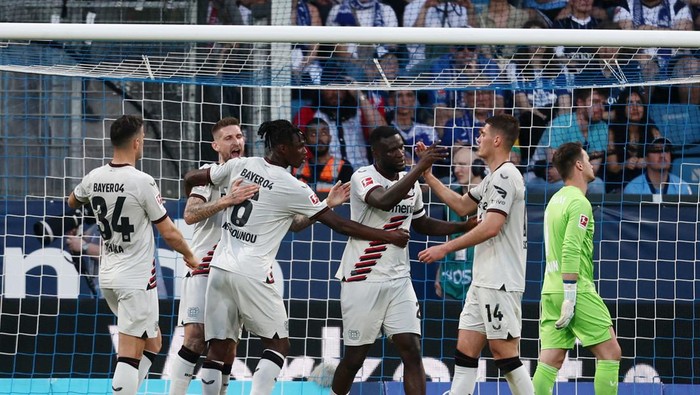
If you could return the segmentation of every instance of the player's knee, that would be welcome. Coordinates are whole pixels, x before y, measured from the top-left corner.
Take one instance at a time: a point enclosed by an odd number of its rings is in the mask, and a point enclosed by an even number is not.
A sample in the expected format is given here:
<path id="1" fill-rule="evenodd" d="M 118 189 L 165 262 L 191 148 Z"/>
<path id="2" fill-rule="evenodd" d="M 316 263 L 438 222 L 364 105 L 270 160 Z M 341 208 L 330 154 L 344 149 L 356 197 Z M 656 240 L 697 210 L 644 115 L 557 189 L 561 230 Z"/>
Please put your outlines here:
<path id="1" fill-rule="evenodd" d="M 274 351 L 280 354 L 285 357 L 289 354 L 290 343 L 288 338 L 274 338 L 272 339 L 268 339 L 267 341 L 263 342 L 266 348 Z"/>
<path id="2" fill-rule="evenodd" d="M 200 355 L 205 351 L 206 347 L 206 343 L 203 338 L 197 337 L 191 338 L 185 338 L 183 342 L 183 346 L 192 351 Z"/>
<path id="3" fill-rule="evenodd" d="M 503 359 L 498 359 L 494 361 L 496 366 L 500 370 L 503 375 L 507 374 L 523 365 L 520 359 L 516 355 L 516 357 L 507 358 Z"/>
<path id="4" fill-rule="evenodd" d="M 147 351 L 157 354 L 161 350 L 162 346 L 162 338 L 159 331 L 157 336 L 153 338 L 148 338 L 146 341 L 145 345 L 144 350 Z"/>
<path id="5" fill-rule="evenodd" d="M 458 366 L 468 368 L 478 368 L 478 362 L 479 362 L 478 358 L 474 358 L 467 355 L 456 349 L 455 356 L 455 364 Z"/>

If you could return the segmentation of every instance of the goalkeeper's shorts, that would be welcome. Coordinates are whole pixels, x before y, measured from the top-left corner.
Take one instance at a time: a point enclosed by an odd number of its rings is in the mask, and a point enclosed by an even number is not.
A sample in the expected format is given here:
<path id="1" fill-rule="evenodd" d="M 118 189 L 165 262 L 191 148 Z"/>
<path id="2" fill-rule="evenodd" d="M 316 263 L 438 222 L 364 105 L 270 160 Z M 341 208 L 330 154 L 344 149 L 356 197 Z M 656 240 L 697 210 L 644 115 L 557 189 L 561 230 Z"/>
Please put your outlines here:
<path id="1" fill-rule="evenodd" d="M 574 316 L 568 326 L 560 330 L 555 329 L 555 323 L 561 316 L 561 307 L 564 297 L 563 293 L 557 294 L 543 294 L 541 299 L 540 318 L 540 330 L 541 349 L 573 349 L 577 338 L 585 348 L 610 340 L 612 336 L 609 329 L 612 325 L 611 317 L 608 309 L 600 296 L 596 293 L 579 293 L 577 296 Z"/>

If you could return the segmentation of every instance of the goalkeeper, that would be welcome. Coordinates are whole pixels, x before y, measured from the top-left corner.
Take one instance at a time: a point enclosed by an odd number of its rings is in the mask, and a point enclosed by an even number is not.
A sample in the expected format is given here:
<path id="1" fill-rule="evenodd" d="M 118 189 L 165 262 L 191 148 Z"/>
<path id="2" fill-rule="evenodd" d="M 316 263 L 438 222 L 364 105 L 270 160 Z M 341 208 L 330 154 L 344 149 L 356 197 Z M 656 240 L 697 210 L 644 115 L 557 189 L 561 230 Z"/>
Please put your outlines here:
<path id="1" fill-rule="evenodd" d="M 617 394 L 619 365 L 621 350 L 615 335 L 610 314 L 602 299 L 596 292 L 593 280 L 593 242 L 594 224 L 591 205 L 585 196 L 587 184 L 596 178 L 588 156 L 579 142 L 562 144 L 554 154 L 553 163 L 564 180 L 565 186 L 552 197 L 545 210 L 544 223 L 544 232 L 546 256 L 546 266 L 541 301 L 540 333 L 541 347 L 539 361 L 533 380 L 536 395 L 551 395 L 557 374 L 563 363 L 568 350 L 573 348 L 577 339 L 596 356 L 597 363 L 594 381 L 595 394 Z"/>

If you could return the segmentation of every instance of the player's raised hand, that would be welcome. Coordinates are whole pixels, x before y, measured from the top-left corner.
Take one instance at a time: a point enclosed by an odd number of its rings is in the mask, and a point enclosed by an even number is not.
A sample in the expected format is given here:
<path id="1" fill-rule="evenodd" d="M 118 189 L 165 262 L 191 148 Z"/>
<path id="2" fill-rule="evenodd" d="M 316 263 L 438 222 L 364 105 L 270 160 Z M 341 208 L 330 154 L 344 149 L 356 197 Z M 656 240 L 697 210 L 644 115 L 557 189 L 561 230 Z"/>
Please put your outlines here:
<path id="1" fill-rule="evenodd" d="M 418 253 L 418 257 L 419 261 L 426 263 L 432 263 L 436 261 L 444 258 L 447 253 L 445 249 L 443 244 L 431 247 Z"/>
<path id="2" fill-rule="evenodd" d="M 429 170 L 436 161 L 442 160 L 448 158 L 448 148 L 443 146 L 437 146 L 438 141 L 437 141 L 427 148 L 424 143 L 420 142 L 417 143 L 415 150 L 420 159 L 416 166 L 424 171 Z"/>
<path id="3" fill-rule="evenodd" d="M 389 239 L 385 240 L 394 245 L 402 248 L 406 247 L 410 237 L 410 233 L 404 229 L 395 229 L 397 230 L 387 231 L 388 238 Z"/>
<path id="4" fill-rule="evenodd" d="M 249 184 L 241 185 L 243 180 L 241 177 L 233 181 L 226 196 L 224 197 L 228 206 L 231 206 L 239 204 L 253 197 L 257 193 L 259 189 L 259 185 L 255 184 Z"/>
<path id="5" fill-rule="evenodd" d="M 350 197 L 350 182 L 343 183 L 339 180 L 330 190 L 326 200 L 328 207 L 332 208 L 340 205 L 348 201 Z"/>

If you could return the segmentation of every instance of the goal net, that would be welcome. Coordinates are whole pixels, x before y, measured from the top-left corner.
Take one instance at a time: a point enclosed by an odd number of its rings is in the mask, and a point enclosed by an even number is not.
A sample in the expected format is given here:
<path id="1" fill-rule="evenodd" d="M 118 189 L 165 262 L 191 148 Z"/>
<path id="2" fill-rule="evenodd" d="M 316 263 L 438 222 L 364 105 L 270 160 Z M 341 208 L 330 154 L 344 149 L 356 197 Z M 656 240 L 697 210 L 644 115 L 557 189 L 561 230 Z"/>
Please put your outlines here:
<path id="1" fill-rule="evenodd" d="M 698 186 L 700 174 L 700 65 L 695 31 L 684 34 L 601 30 L 571 32 L 543 29 L 328 28 L 268 26 L 217 26 L 100 25 L 99 14 L 143 5 L 155 23 L 193 23 L 191 2 L 159 1 L 179 13 L 179 20 L 146 0 L 74 13 L 69 8 L 62 21 L 83 22 L 90 11 L 98 15 L 96 24 L 0 24 L 0 131 L 2 140 L 0 233 L 2 294 L 0 301 L 0 387 L 12 393 L 107 393 L 115 362 L 116 322 L 100 294 L 97 272 L 100 263 L 81 248 L 94 241 L 94 222 L 89 213 L 69 211 L 64 200 L 84 174 L 110 160 L 109 124 L 121 114 L 140 114 L 146 122 L 146 148 L 138 167 L 158 180 L 169 214 L 188 238 L 193 233 L 181 218 L 186 199 L 182 181 L 185 172 L 218 159 L 210 146 L 212 125 L 222 117 L 233 116 L 242 120 L 248 156 L 264 154 L 255 132 L 262 121 L 285 117 L 304 130 L 323 119 L 332 135 L 329 151 L 357 168 L 370 163 L 366 136 L 376 125 L 394 125 L 404 137 L 410 163 L 416 159 L 411 148 L 418 140 L 452 146 L 450 161 L 434 165 L 434 172 L 456 191 L 482 177 L 485 168 L 471 151 L 483 121 L 494 114 L 509 113 L 521 120 L 520 140 L 512 155 L 527 180 L 528 238 L 527 284 L 523 304 L 522 360 L 533 374 L 538 354 L 539 295 L 544 271 L 542 224 L 546 199 L 562 185 L 548 161 L 561 136 L 585 125 L 589 134 L 580 141 L 596 156 L 598 178 L 589 188 L 596 226 L 595 261 L 598 288 L 612 315 L 623 354 L 620 371 L 621 393 L 641 385 L 698 384 L 696 338 L 698 269 Z M 342 354 L 339 283 L 334 277 L 347 239 L 319 224 L 285 238 L 278 256 L 277 278 L 289 312 L 291 350 L 277 384 L 286 393 L 316 393 L 329 379 L 321 367 L 337 363 Z M 423 315 L 422 352 L 431 394 L 449 389 L 462 293 L 472 277 L 467 250 L 438 265 L 417 263 L 417 251 L 445 239 L 413 234 L 409 249 L 413 282 Z M 163 347 L 142 390 L 148 393 L 166 393 L 170 359 L 181 347 L 183 333 L 176 320 L 184 262 L 160 240 L 157 254 Z M 363 393 L 396 393 L 400 388 L 404 369 L 390 339 L 377 340 L 355 381 Z M 596 359 L 577 344 L 558 375 L 559 389 L 567 393 L 591 393 Z M 247 391 L 262 348 L 253 334 L 244 335 L 232 373 L 235 392 Z M 646 150 L 660 145 L 669 154 L 666 165 L 672 177 L 656 191 L 627 189 L 651 165 Z M 497 384 L 499 372 L 486 350 L 479 366 L 479 388 L 486 393 L 508 392 Z M 274 6 L 264 18 L 250 17 L 260 25 L 289 20 L 292 11 Z M 445 206 L 430 193 L 424 193 L 431 217 L 448 218 Z M 8 22 L 35 22 L 17 6 Z M 348 204 L 335 210 L 349 218 Z M 111 13 L 111 22 L 125 22 Z M 323 181 L 309 183 L 321 190 Z"/>

